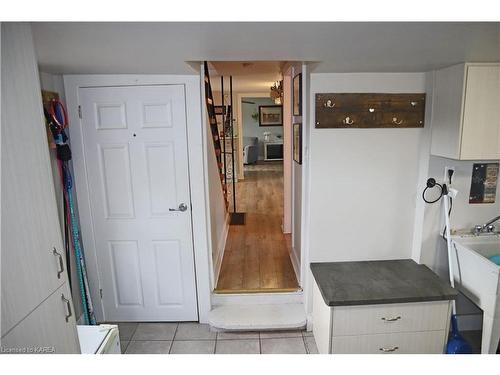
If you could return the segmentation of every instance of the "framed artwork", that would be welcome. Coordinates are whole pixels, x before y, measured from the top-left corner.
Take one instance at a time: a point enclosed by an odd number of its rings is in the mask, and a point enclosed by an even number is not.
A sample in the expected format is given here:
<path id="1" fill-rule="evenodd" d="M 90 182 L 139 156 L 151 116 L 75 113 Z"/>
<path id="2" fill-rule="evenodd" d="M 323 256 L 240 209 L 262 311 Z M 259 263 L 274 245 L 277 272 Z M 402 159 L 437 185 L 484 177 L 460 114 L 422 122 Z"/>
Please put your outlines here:
<path id="1" fill-rule="evenodd" d="M 301 116 L 302 112 L 302 105 L 301 107 L 302 101 L 301 93 L 302 89 L 302 74 L 300 73 L 293 78 L 293 95 L 292 99 L 293 107 L 293 116 Z"/>
<path id="2" fill-rule="evenodd" d="M 259 126 L 283 126 L 283 109 L 281 105 L 266 105 L 264 106 L 259 106 Z"/>
<path id="3" fill-rule="evenodd" d="M 293 126 L 293 160 L 299 164 L 302 164 L 302 124 L 300 123 L 294 123 Z"/>

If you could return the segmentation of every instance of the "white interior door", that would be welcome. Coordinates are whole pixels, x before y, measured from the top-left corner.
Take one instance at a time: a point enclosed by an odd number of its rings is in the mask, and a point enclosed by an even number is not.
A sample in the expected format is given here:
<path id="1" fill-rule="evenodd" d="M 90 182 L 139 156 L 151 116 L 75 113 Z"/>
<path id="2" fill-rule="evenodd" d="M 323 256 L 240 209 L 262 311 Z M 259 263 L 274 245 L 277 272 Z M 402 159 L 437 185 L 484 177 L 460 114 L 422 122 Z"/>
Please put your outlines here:
<path id="1" fill-rule="evenodd" d="M 188 165 L 184 85 L 165 85 L 161 86 L 136 86 L 79 88 L 79 100 L 82 116 L 82 132 L 96 250 L 105 319 L 111 321 L 191 321 L 198 320 L 192 236 Z M 185 211 L 178 210 L 181 204 L 185 205 Z"/>

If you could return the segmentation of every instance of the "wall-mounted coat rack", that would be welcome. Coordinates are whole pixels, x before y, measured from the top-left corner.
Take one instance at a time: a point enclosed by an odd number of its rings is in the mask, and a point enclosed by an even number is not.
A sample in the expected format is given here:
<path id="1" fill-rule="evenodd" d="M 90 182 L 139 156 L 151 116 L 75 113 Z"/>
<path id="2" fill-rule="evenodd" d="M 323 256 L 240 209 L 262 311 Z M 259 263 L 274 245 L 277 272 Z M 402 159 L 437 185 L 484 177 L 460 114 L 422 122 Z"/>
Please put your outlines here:
<path id="1" fill-rule="evenodd" d="M 315 128 L 416 128 L 424 126 L 425 104 L 425 94 L 404 94 L 350 93 L 320 93 L 315 95 Z"/>

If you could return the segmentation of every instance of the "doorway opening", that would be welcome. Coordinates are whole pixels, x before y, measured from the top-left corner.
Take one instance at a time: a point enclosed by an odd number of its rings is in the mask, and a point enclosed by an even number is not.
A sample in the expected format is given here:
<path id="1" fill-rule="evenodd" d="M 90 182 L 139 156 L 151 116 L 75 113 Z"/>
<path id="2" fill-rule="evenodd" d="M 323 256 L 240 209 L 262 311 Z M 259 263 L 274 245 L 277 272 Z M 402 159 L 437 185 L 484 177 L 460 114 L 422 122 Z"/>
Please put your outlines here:
<path id="1" fill-rule="evenodd" d="M 209 184 L 214 274 L 214 292 L 221 294 L 292 292 L 300 291 L 299 265 L 294 264 L 294 257 L 292 225 L 292 130 L 292 90 L 289 72 L 291 68 L 290 63 L 275 61 L 253 62 L 213 62 L 208 64 L 211 88 L 220 138 L 222 183 L 222 195 L 217 191 L 221 185 L 217 179 L 209 177 Z M 244 224 L 230 225 L 229 217 L 232 212 L 245 213 Z M 209 175 L 218 171 L 213 163 L 216 159 L 213 155 L 207 155 Z M 211 153 L 212 140 L 208 139 L 207 153 Z M 231 80 L 232 92 L 228 88 Z M 222 199 L 224 210 L 220 208 Z"/>

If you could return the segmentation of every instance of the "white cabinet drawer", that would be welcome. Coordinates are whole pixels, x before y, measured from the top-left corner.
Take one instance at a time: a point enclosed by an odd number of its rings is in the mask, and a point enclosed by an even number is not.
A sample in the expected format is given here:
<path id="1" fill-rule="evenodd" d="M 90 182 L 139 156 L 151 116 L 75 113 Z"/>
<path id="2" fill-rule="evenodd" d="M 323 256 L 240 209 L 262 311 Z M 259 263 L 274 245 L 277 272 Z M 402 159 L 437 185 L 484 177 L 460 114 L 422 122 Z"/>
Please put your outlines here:
<path id="1" fill-rule="evenodd" d="M 375 305 L 345 306 L 333 307 L 332 311 L 333 315 L 332 336 L 359 335 L 401 332 L 432 331 L 445 330 L 447 329 L 450 301 Z"/>
<path id="2" fill-rule="evenodd" d="M 402 333 L 350 336 L 334 337 L 332 341 L 332 353 L 337 354 L 434 354 L 443 354 L 446 337 L 446 331 L 430 331 L 424 332 Z"/>

